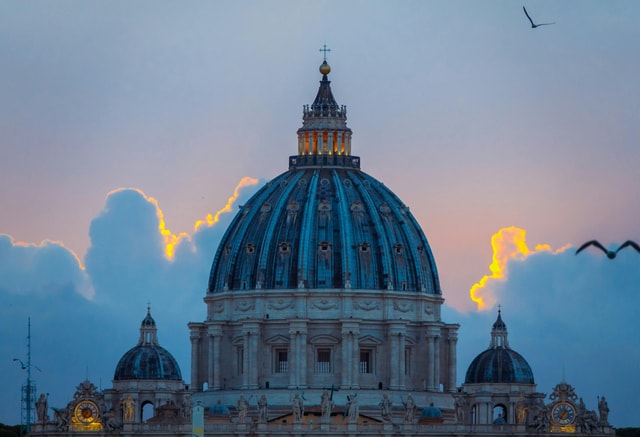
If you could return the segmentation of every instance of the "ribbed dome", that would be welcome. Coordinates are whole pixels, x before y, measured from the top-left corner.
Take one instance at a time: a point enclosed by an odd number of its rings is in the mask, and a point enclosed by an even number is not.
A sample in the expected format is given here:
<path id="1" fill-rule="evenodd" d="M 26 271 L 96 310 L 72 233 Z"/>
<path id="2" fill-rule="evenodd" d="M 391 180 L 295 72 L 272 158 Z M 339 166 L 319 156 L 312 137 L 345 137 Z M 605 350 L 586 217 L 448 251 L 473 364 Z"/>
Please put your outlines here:
<path id="1" fill-rule="evenodd" d="M 332 289 L 339 288 L 387 290 L 441 294 L 435 261 L 425 235 L 406 205 L 389 189 L 380 182 L 360 170 L 360 158 L 351 155 L 351 130 L 346 125 L 346 107 L 337 104 L 332 94 L 327 74 L 330 69 L 325 69 L 314 104 L 303 109 L 303 125 L 298 131 L 298 155 L 289 157 L 289 170 L 270 181 L 255 194 L 240 210 L 221 241 L 212 266 L 207 293 L 215 293 L 231 290 L 274 289 Z"/>
<path id="2" fill-rule="evenodd" d="M 175 380 L 181 380 L 182 378 L 180 369 L 175 359 L 167 350 L 160 346 L 140 345 L 129 350 L 120 360 L 116 368 L 114 376 L 114 380 L 124 380 L 139 379 L 152 380 L 156 379 Z"/>
<path id="3" fill-rule="evenodd" d="M 242 207 L 220 244 L 211 272 L 208 291 L 213 293 L 227 290 L 321 288 L 383 289 L 414 291 L 441 294 L 435 263 L 425 236 L 407 207 L 383 184 L 356 168 L 340 167 L 325 167 L 312 165 L 308 167 L 296 167 L 270 181 Z"/>
<path id="4" fill-rule="evenodd" d="M 497 319 L 492 328 L 492 340 L 489 348 L 477 356 L 468 367 L 465 378 L 465 383 L 511 383 L 534 384 L 534 378 L 531 368 L 525 359 L 518 353 L 509 347 L 507 336 L 508 335 L 506 326 L 501 317 L 501 313 L 499 310 Z"/>
<path id="5" fill-rule="evenodd" d="M 148 309 L 147 315 L 141 323 L 140 334 L 140 338 L 137 345 L 124 354 L 118 363 L 114 375 L 114 380 L 156 380 L 160 379 L 169 380 L 182 380 L 181 372 L 176 360 L 169 352 L 158 344 L 157 337 L 157 330 L 155 322 Z"/>
<path id="6" fill-rule="evenodd" d="M 465 383 L 513 383 L 534 384 L 534 379 L 532 370 L 526 360 L 519 353 L 507 348 L 501 347 L 484 351 L 475 358 L 467 370 L 465 378 Z"/>

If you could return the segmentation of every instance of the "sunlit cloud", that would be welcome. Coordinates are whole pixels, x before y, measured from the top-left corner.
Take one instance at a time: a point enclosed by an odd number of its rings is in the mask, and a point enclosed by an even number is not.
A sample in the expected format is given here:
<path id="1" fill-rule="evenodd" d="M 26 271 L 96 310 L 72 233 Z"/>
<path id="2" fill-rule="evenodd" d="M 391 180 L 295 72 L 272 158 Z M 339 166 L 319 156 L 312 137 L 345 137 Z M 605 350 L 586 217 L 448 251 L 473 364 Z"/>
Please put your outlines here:
<path id="1" fill-rule="evenodd" d="M 260 180 L 248 176 L 244 176 L 235 188 L 232 196 L 228 198 L 227 204 L 221 209 L 214 214 L 208 214 L 204 220 L 197 220 L 194 226 L 194 231 L 197 231 L 201 226 L 206 224 L 209 228 L 219 221 L 219 216 L 223 213 L 231 211 L 232 204 L 236 201 L 240 193 L 240 190 L 245 187 L 257 184 Z"/>
<path id="2" fill-rule="evenodd" d="M 29 294 L 35 292 L 58 292 L 69 288 L 88 299 L 93 299 L 94 291 L 86 273 L 85 267 L 76 253 L 61 242 L 47 239 L 36 244 L 14 240 L 12 236 L 0 233 L 0 290 L 21 294 Z"/>
<path id="3" fill-rule="evenodd" d="M 122 191 L 128 190 L 136 192 L 155 207 L 156 215 L 158 219 L 158 230 L 162 238 L 164 249 L 164 257 L 170 261 L 174 259 L 176 247 L 184 240 L 191 240 L 191 235 L 187 232 L 173 233 L 167 226 L 164 218 L 164 214 L 156 198 L 147 195 L 141 190 L 137 188 L 119 188 L 108 193 L 107 197 Z M 206 219 L 196 221 L 194 227 L 194 233 L 203 225 L 210 227 L 217 223 L 221 214 L 231 211 L 233 203 L 238 199 L 241 189 L 250 186 L 257 184 L 259 180 L 245 175 L 240 181 L 234 189 L 232 196 L 228 198 L 226 205 L 214 214 L 207 214 Z"/>
<path id="4" fill-rule="evenodd" d="M 526 230 L 513 226 L 501 229 L 491 237 L 491 243 L 493 251 L 492 261 L 489 267 L 491 274 L 483 276 L 478 282 L 471 287 L 470 292 L 471 300 L 477 304 L 478 310 L 490 310 L 495 304 L 495 297 L 490 286 L 492 281 L 502 281 L 506 279 L 508 275 L 508 262 L 511 260 L 517 260 L 521 261 L 533 254 L 543 252 L 547 252 L 558 253 L 563 251 L 570 245 L 566 245 L 554 251 L 549 244 L 537 244 L 533 250 L 529 249 L 526 240 Z"/>

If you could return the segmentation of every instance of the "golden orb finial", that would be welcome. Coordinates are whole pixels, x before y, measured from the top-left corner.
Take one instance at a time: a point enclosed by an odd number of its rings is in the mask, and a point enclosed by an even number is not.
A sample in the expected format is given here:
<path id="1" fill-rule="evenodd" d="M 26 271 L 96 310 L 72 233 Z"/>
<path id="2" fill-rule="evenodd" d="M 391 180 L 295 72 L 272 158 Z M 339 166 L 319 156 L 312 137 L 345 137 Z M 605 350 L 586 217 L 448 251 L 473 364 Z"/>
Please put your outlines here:
<path id="1" fill-rule="evenodd" d="M 325 59 L 319 68 L 320 73 L 324 75 L 330 74 L 331 68 Z"/>

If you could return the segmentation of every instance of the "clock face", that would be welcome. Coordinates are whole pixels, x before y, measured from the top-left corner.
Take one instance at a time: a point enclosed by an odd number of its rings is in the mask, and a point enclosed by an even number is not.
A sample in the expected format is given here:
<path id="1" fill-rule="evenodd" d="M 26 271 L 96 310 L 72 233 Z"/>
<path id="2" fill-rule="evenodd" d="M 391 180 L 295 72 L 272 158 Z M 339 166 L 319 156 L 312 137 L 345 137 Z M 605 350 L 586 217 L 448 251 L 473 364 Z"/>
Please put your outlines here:
<path id="1" fill-rule="evenodd" d="M 574 407 L 570 403 L 564 402 L 560 402 L 553 407 L 552 413 L 552 417 L 554 421 L 560 425 L 566 425 L 570 424 L 574 422 L 576 416 Z"/>
<path id="2" fill-rule="evenodd" d="M 94 402 L 90 401 L 80 401 L 76 406 L 74 412 L 75 418 L 81 423 L 85 424 L 89 424 L 96 421 L 98 414 L 98 410 L 97 406 Z"/>

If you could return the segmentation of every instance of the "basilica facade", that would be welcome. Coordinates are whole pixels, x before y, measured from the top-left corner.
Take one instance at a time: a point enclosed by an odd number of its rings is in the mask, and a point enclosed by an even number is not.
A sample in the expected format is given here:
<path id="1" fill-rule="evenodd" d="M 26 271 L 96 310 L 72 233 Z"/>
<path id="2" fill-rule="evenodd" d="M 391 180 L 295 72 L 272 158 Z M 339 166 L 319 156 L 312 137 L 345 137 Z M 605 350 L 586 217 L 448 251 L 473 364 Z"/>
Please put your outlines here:
<path id="1" fill-rule="evenodd" d="M 50 437 L 85 433 L 152 436 L 300 435 L 543 435 L 548 434 L 613 435 L 604 396 L 596 410 L 589 410 L 568 382 L 560 382 L 548 396 L 538 391 L 529 363 L 509 345 L 507 327 L 499 311 L 494 326 L 486 328 L 490 345 L 469 364 L 462 385 L 458 385 L 456 349 L 459 325 L 441 320 L 443 297 L 433 253 L 419 224 L 406 206 L 389 188 L 360 169 L 360 158 L 352 154 L 352 131 L 347 125 L 347 108 L 336 103 L 328 79 L 331 69 L 325 59 L 320 68 L 321 82 L 314 102 L 303 107 L 303 122 L 297 133 L 297 154 L 289 157 L 287 170 L 269 181 L 238 211 L 215 253 L 204 301 L 207 308 L 206 320 L 189 322 L 191 349 L 191 381 L 185 382 L 175 358 L 158 343 L 156 323 L 149 308 L 141 324 L 138 344 L 123 355 L 115 370 L 112 389 L 100 391 L 89 381 L 81 382 L 68 406 L 50 413 L 43 398 L 37 406 L 38 422 L 31 427 L 33 436 Z"/>

